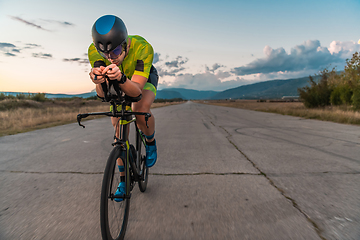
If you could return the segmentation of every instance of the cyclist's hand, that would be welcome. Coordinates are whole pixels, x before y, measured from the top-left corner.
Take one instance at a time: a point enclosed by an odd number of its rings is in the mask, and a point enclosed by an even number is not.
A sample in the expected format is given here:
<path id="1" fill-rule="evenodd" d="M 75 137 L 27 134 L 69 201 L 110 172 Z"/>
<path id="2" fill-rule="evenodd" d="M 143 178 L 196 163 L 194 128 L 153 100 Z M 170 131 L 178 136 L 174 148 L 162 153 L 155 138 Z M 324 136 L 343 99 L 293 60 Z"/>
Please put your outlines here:
<path id="1" fill-rule="evenodd" d="M 97 84 L 101 84 L 101 83 L 105 82 L 105 78 L 102 75 L 102 70 L 106 68 L 102 66 L 98 68 L 92 68 L 90 73 L 89 73 L 91 80 L 92 78 L 93 83 Z M 96 75 L 96 79 L 95 81 L 95 77 Z"/>
<path id="2" fill-rule="evenodd" d="M 110 80 L 120 80 L 120 79 L 122 75 L 122 74 L 119 68 L 114 64 L 112 64 L 103 69 L 102 74 L 106 74 L 108 76 Z"/>

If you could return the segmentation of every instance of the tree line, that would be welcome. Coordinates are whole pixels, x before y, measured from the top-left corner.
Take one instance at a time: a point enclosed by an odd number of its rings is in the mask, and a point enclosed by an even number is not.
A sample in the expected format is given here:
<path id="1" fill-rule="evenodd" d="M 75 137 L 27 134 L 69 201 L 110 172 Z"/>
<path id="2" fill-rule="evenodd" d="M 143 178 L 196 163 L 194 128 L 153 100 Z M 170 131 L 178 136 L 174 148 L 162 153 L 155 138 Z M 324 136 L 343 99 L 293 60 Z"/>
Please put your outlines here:
<path id="1" fill-rule="evenodd" d="M 310 76 L 310 86 L 306 86 L 298 89 L 299 95 L 304 104 L 308 108 L 323 107 L 331 105 L 337 106 L 340 105 L 349 105 L 355 110 L 360 110 L 360 53 L 355 52 L 351 59 L 347 59 L 344 71 L 340 72 L 336 72 L 334 68 L 330 71 L 327 68 L 320 72 L 318 81 L 314 80 L 314 77 Z"/>
<path id="2" fill-rule="evenodd" d="M 44 102 L 49 100 L 51 100 L 47 98 L 45 93 L 31 93 L 25 94 L 27 93 L 21 93 L 14 95 L 2 93 L 0 93 L 0 101 L 2 100 L 9 99 L 26 100 L 31 100 L 39 102 Z M 174 98 L 170 99 L 155 99 L 154 103 L 155 102 L 157 103 L 170 102 L 178 102 L 185 101 L 184 99 L 180 98 Z M 80 99 L 80 97 L 71 97 L 69 98 L 58 98 L 58 100 L 65 101 L 67 100 Z M 84 99 L 88 100 L 98 100 L 100 99 L 96 96 L 92 96 Z"/>
<path id="3" fill-rule="evenodd" d="M 27 93 L 21 93 L 14 95 L 2 93 L 0 93 L 0 101 L 6 99 L 11 99 L 26 100 L 24 99 L 31 100 L 41 102 L 45 102 L 45 101 L 49 99 L 47 99 L 45 93 L 31 93 L 25 94 Z"/>

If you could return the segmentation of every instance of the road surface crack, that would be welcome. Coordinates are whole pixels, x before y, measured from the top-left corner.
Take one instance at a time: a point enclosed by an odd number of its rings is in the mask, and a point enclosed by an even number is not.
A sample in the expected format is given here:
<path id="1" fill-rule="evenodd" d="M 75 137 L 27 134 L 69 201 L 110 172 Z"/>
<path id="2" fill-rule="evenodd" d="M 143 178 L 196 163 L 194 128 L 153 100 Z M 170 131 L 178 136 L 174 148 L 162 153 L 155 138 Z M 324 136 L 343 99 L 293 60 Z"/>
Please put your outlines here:
<path id="1" fill-rule="evenodd" d="M 223 173 L 205 172 L 198 172 L 196 173 L 149 173 L 149 175 L 160 176 L 187 176 L 208 175 L 256 175 L 260 176 L 263 174 L 259 173 L 255 173 L 239 172 L 227 172 Z M 97 175 L 105 173 L 103 172 L 86 172 L 66 171 L 49 171 L 45 172 L 33 171 L 25 171 L 5 170 L 0 170 L 0 172 L 10 173 L 14 173 L 35 174 L 76 174 L 93 175 Z"/>
<path id="2" fill-rule="evenodd" d="M 282 174 L 274 173 L 268 173 L 267 176 L 274 177 L 289 177 L 289 178 L 301 176 L 315 176 L 332 175 L 355 175 L 360 174 L 360 172 L 339 172 L 326 171 L 322 172 L 309 172 L 291 173 L 280 173 Z"/>
<path id="3" fill-rule="evenodd" d="M 85 172 L 67 171 L 49 171 L 45 172 L 31 171 L 26 171 L 8 170 L 0 170 L 0 172 L 11 173 L 17 173 L 34 174 L 80 174 L 91 175 L 102 174 L 105 172 Z"/>
<path id="4" fill-rule="evenodd" d="M 222 173 L 204 172 L 201 172 L 197 173 L 149 173 L 149 175 L 162 176 L 190 176 L 207 175 L 251 175 L 256 176 L 256 175 L 260 176 L 263 174 L 257 173 L 253 173 L 235 172 Z"/>

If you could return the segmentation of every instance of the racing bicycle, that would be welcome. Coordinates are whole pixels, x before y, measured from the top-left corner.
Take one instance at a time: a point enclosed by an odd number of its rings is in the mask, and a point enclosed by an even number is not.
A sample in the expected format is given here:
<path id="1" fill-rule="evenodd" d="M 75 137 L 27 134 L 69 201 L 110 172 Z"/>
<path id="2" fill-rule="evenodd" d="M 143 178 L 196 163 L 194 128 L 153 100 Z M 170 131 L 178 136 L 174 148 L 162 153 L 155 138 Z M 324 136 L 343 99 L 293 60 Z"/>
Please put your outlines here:
<path id="1" fill-rule="evenodd" d="M 145 164 L 146 156 L 146 146 L 145 135 L 141 132 L 136 123 L 136 116 L 141 115 L 145 116 L 146 125 L 151 114 L 142 112 L 135 112 L 131 111 L 131 103 L 141 100 L 141 95 L 137 97 L 129 97 L 122 92 L 116 80 L 111 80 L 104 74 L 109 85 L 103 82 L 102 86 L 105 96 L 103 101 L 110 102 L 110 112 L 83 113 L 77 115 L 78 124 L 84 128 L 86 127 L 81 124 L 81 119 L 88 117 L 88 116 L 101 115 L 120 118 L 115 129 L 113 146 L 114 146 L 108 158 L 103 178 L 101 193 L 100 210 L 100 218 L 102 238 L 108 240 L 119 240 L 124 239 L 129 216 L 131 193 L 137 182 L 141 192 L 145 192 L 148 181 L 148 175 L 149 171 Z M 117 165 L 117 161 L 122 161 L 124 167 L 125 177 L 125 190 L 126 194 L 121 197 L 116 196 L 116 201 L 114 195 L 120 182 L 120 174 Z M 134 145 L 130 143 L 129 136 L 131 123 L 135 124 L 135 136 Z M 116 95 L 112 93 L 115 89 Z M 119 203 L 119 197 L 121 200 Z"/>

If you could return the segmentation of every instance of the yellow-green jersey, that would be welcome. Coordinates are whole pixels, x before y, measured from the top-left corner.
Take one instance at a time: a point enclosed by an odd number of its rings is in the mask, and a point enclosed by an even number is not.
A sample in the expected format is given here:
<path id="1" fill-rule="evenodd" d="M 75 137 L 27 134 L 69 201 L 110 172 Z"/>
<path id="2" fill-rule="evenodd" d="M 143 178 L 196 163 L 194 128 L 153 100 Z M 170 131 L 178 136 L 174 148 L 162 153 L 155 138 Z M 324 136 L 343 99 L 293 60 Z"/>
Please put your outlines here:
<path id="1" fill-rule="evenodd" d="M 155 68 L 152 64 L 154 55 L 153 47 L 142 37 L 137 35 L 129 35 L 128 37 L 131 41 L 130 49 L 127 55 L 119 67 L 122 72 L 130 79 L 131 79 L 133 75 L 139 75 L 144 77 L 148 79 L 148 80 L 144 87 L 144 90 L 148 90 L 153 92 L 156 96 L 158 80 L 158 76 L 157 72 Z M 93 43 L 89 46 L 88 53 L 88 57 L 91 65 L 94 69 L 94 64 L 97 62 L 104 62 L 106 66 L 110 65 L 111 63 L 109 60 L 101 56 Z"/>
<path id="2" fill-rule="evenodd" d="M 130 49 L 127 55 L 122 63 L 119 67 L 122 72 L 130 79 L 131 79 L 133 75 L 139 75 L 149 79 L 149 76 L 153 61 L 154 53 L 152 46 L 142 37 L 137 35 L 129 35 L 128 37 L 131 41 Z M 93 42 L 88 49 L 88 56 L 91 66 L 94 67 L 94 63 L 98 61 L 104 61 L 107 67 L 111 62 L 101 56 L 97 50 Z"/>

